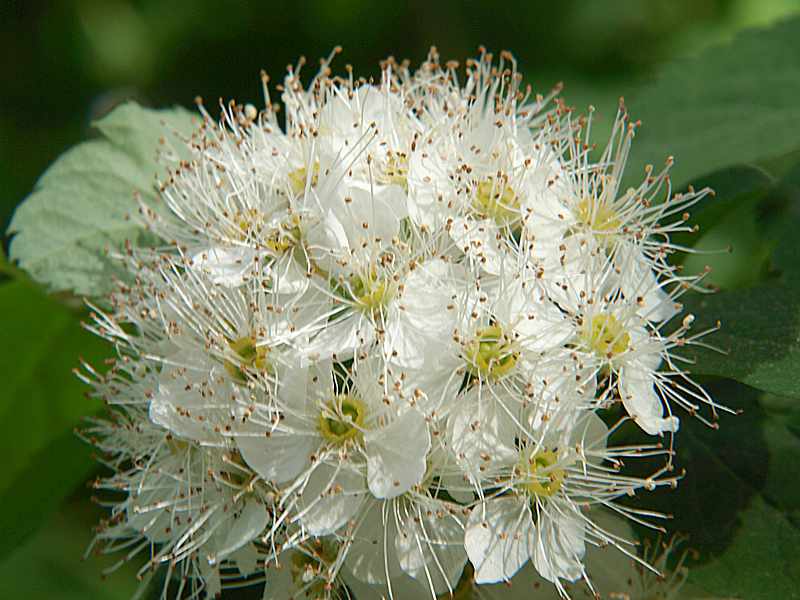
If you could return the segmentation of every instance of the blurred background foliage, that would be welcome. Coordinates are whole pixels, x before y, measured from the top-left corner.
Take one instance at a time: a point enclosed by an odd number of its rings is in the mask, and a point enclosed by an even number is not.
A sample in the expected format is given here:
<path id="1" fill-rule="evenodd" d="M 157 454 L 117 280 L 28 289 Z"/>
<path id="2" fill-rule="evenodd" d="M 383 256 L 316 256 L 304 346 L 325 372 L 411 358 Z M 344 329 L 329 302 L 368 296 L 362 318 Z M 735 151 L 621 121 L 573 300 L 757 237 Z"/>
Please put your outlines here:
<path id="1" fill-rule="evenodd" d="M 563 80 L 565 100 L 576 107 L 597 106 L 599 131 L 612 122 L 618 97 L 655 78 L 666 62 L 693 56 L 751 26 L 765 26 L 800 11 L 800 2 L 789 0 L 593 0 L 474 2 L 411 0 L 404 2 L 270 0 L 259 2 L 200 0 L 4 0 L 0 5 L 0 53 L 4 58 L 0 107 L 0 222 L 5 232 L 14 209 L 32 189 L 37 178 L 62 151 L 91 135 L 89 124 L 129 97 L 149 106 L 191 105 L 197 95 L 213 106 L 219 98 L 259 103 L 259 69 L 266 69 L 276 81 L 301 54 L 313 61 L 341 43 L 345 51 L 336 64 L 352 64 L 357 74 L 378 74 L 377 62 L 389 54 L 419 63 L 434 43 L 445 60 L 473 56 L 480 43 L 493 50 L 512 49 L 528 81 L 540 92 Z M 93 475 L 90 451 L 70 432 L 81 416 L 98 408 L 81 400 L 83 385 L 69 373 L 81 356 L 98 363 L 110 351 L 80 329 L 81 304 L 68 295 L 46 296 L 0 256 L 0 307 L 4 308 L 0 437 L 5 473 L 0 484 L 0 510 L 14 516 L 15 524 L 0 532 L 0 598 L 110 600 L 129 598 L 137 586 L 129 565 L 103 583 L 98 572 L 114 561 L 81 558 L 91 539 L 91 527 L 103 513 L 89 502 L 90 490 L 74 482 Z M 784 466 L 797 453 L 800 417 L 780 395 L 757 399 L 758 393 L 740 384 L 717 382 L 722 400 L 736 407 L 756 407 L 726 433 L 719 464 L 706 461 L 690 422 L 682 456 L 690 474 L 678 503 L 683 516 L 674 526 L 710 549 L 697 560 L 713 580 L 725 581 L 725 569 L 715 571 L 709 558 L 729 543 L 742 519 L 737 509 L 758 510 L 759 502 L 788 517 L 795 528 L 800 520 L 800 494 L 781 496 L 791 478 L 786 466 L 754 481 L 725 469 L 725 448 L 751 435 L 754 473 L 771 457 Z M 715 269 L 708 280 L 728 293 L 779 277 L 770 259 L 782 231 L 786 206 L 797 194 L 797 154 L 789 153 L 781 160 L 706 177 L 725 202 L 736 200 L 738 210 L 708 209 L 697 213 L 709 232 L 689 242 L 704 250 L 734 250 L 688 257 L 686 267 L 695 271 L 710 263 Z M 756 516 L 773 528 L 781 525 L 762 511 Z M 765 438 L 763 424 L 770 414 L 769 431 L 777 437 Z M 764 390 L 756 379 L 738 378 Z M 783 552 L 778 538 L 771 551 Z M 713 486 L 711 500 L 701 498 Z M 746 537 L 739 545 L 759 542 Z M 70 402 L 54 403 L 56 395 Z"/>

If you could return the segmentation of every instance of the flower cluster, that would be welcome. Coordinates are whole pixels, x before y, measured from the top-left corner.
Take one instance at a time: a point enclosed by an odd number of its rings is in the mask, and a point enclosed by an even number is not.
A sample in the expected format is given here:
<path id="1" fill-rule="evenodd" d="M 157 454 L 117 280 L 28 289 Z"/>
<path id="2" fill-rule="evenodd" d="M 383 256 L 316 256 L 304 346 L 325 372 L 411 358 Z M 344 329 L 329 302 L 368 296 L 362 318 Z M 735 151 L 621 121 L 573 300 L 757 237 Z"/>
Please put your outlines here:
<path id="1" fill-rule="evenodd" d="M 182 148 L 164 148 L 161 159 L 171 167 L 157 206 L 142 205 L 138 219 L 161 242 L 153 248 L 129 247 L 122 257 L 131 277 L 118 283 L 105 310 L 96 309 L 92 329 L 115 344 L 118 356 L 107 374 L 85 369 L 94 393 L 112 406 L 111 417 L 94 421 L 86 432 L 115 474 L 95 483 L 110 499 L 111 517 L 98 528 L 97 550 L 147 556 L 141 576 L 165 568 L 164 597 L 216 597 L 228 586 L 261 585 L 266 598 L 407 598 L 451 596 L 468 575 L 470 586 L 506 582 L 528 563 L 565 596 L 565 583 L 581 580 L 594 591 L 584 559 L 588 545 L 637 557 L 633 542 L 610 531 L 594 517 L 607 510 L 645 524 L 654 514 L 617 500 L 676 482 L 668 440 L 679 427 L 676 406 L 695 414 L 705 403 L 712 423 L 717 406 L 679 365 L 674 350 L 697 339 L 677 299 L 697 282 L 672 265 L 670 233 L 688 230 L 686 210 L 709 190 L 672 195 L 667 166 L 659 172 L 649 168 L 639 187 L 620 187 L 635 127 L 621 105 L 604 151 L 589 144 L 592 116 L 578 116 L 552 93 L 543 97 L 524 87 L 512 57 L 504 53 L 498 63 L 484 52 L 463 71 L 432 53 L 417 71 L 391 59 L 382 64 L 380 81 L 332 75 L 329 57 L 306 86 L 292 67 L 281 87 L 283 127 L 263 75 L 266 106 L 226 104 L 217 123 L 200 104 L 203 120 Z M 615 445 L 608 438 L 623 428 L 643 430 L 647 443 Z M 633 476 L 623 469 L 634 460 L 642 464 Z"/>

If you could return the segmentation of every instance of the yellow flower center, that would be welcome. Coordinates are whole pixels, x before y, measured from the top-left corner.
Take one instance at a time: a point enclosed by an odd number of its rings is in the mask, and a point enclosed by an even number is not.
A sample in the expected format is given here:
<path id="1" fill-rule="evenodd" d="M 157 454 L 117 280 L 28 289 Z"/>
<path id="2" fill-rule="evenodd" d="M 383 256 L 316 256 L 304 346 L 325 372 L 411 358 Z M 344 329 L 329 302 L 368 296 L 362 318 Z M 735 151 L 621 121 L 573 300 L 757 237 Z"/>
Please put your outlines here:
<path id="1" fill-rule="evenodd" d="M 318 426 L 322 437 L 329 442 L 339 446 L 349 440 L 359 439 L 363 430 L 366 413 L 366 407 L 361 401 L 351 395 L 343 394 L 337 396 L 326 405 L 320 413 Z"/>
<path id="2" fill-rule="evenodd" d="M 512 341 L 497 324 L 478 330 L 474 339 L 465 346 L 464 353 L 469 369 L 473 375 L 491 379 L 499 379 L 511 371 L 515 366 L 519 356 L 518 352 L 514 350 Z"/>
<path id="3" fill-rule="evenodd" d="M 306 167 L 300 167 L 290 172 L 288 176 L 290 187 L 294 196 L 300 196 L 305 192 L 308 179 L 308 171 Z M 317 185 L 319 177 L 319 163 L 315 162 L 312 168 L 311 178 L 310 183 L 312 187 Z"/>
<path id="4" fill-rule="evenodd" d="M 254 208 L 250 208 L 243 211 L 237 211 L 233 218 L 235 226 L 232 235 L 241 241 L 245 241 L 252 237 L 258 237 L 265 225 L 266 217 L 260 210 Z"/>
<path id="5" fill-rule="evenodd" d="M 577 217 L 579 221 L 588 227 L 597 238 L 603 241 L 609 241 L 610 238 L 620 231 L 622 224 L 619 217 L 612 207 L 609 206 L 607 202 L 602 199 L 592 198 L 584 198 L 579 203 L 577 209 Z"/>
<path id="6" fill-rule="evenodd" d="M 366 279 L 359 277 L 355 277 L 351 283 L 354 298 L 359 307 L 365 312 L 372 312 L 380 308 L 386 304 L 391 297 L 390 291 L 386 281 L 381 279 L 377 279 L 370 277 Z"/>
<path id="7" fill-rule="evenodd" d="M 381 179 L 383 183 L 397 185 L 401 186 L 404 190 L 408 190 L 408 157 L 403 153 L 398 153 L 390 152 L 383 170 Z"/>
<path id="8" fill-rule="evenodd" d="M 493 219 L 498 226 L 504 227 L 513 225 L 520 217 L 520 202 L 519 198 L 512 188 L 502 179 L 488 177 L 478 183 L 472 203 L 472 209 L 480 217 Z"/>
<path id="9" fill-rule="evenodd" d="M 623 354 L 630 346 L 630 336 L 624 329 L 623 325 L 611 314 L 598 314 L 593 317 L 584 334 L 584 340 L 589 348 L 601 357 L 610 358 Z"/>
<path id="10" fill-rule="evenodd" d="M 374 270 L 365 276 L 355 275 L 350 277 L 348 286 L 341 280 L 332 279 L 330 284 L 335 294 L 349 301 L 354 301 L 355 307 L 366 313 L 374 313 L 387 304 L 393 297 L 395 288 L 389 280 L 379 277 L 378 272 Z"/>
<path id="11" fill-rule="evenodd" d="M 528 458 L 523 458 L 520 465 L 521 474 L 525 477 L 525 481 L 521 484 L 521 488 L 530 495 L 542 498 L 550 497 L 559 491 L 562 486 L 565 476 L 565 469 L 557 466 L 558 458 L 556 452 L 549 450 L 540 450 Z"/>
<path id="12" fill-rule="evenodd" d="M 231 360 L 225 360 L 223 365 L 227 373 L 236 381 L 243 383 L 247 381 L 246 369 L 255 370 L 259 372 L 267 372 L 271 369 L 268 359 L 269 349 L 266 345 L 256 346 L 256 342 L 254 336 L 244 336 L 228 342 L 231 349 L 237 356 L 238 360 L 235 362 Z"/>
<path id="13" fill-rule="evenodd" d="M 263 241 L 264 245 L 277 255 L 284 254 L 293 248 L 300 242 L 302 234 L 300 227 L 300 219 L 297 215 L 293 215 L 273 230 L 267 238 Z"/>

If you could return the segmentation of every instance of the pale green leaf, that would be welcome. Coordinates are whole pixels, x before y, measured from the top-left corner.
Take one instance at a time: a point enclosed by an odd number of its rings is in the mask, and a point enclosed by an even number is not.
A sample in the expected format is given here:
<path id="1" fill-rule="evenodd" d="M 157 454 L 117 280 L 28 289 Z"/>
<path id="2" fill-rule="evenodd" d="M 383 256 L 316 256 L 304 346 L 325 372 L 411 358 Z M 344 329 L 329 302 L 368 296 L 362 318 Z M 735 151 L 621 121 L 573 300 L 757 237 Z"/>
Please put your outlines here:
<path id="1" fill-rule="evenodd" d="M 82 143 L 63 154 L 41 177 L 31 195 L 17 208 L 8 231 L 14 235 L 10 248 L 10 258 L 17 261 L 36 280 L 55 290 L 71 290 L 78 294 L 98 296 L 109 289 L 113 276 L 121 274 L 116 264 L 106 256 L 106 250 L 119 248 L 126 239 L 135 244 L 143 241 L 143 232 L 127 218 L 137 210 L 136 194 L 153 203 L 156 198 L 155 181 L 165 173 L 155 160 L 161 144 L 180 147 L 173 131 L 188 135 L 193 127 L 191 114 L 183 109 L 153 110 L 143 108 L 133 103 L 126 103 L 95 124 L 101 136 Z"/>

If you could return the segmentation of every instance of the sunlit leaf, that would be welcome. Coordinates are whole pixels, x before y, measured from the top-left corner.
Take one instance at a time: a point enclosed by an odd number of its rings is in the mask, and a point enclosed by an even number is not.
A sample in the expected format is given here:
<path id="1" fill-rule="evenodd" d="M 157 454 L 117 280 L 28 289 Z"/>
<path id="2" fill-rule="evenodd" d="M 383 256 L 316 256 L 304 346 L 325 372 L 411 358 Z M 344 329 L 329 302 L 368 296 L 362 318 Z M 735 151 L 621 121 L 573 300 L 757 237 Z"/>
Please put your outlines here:
<path id="1" fill-rule="evenodd" d="M 10 258 L 15 260 L 37 280 L 56 290 L 71 290 L 82 295 L 98 295 L 109 289 L 113 276 L 121 273 L 105 251 L 118 248 L 126 239 L 136 243 L 142 239 L 143 231 L 127 218 L 137 209 L 135 195 L 154 201 L 156 177 L 164 174 L 156 162 L 158 148 L 174 139 L 173 130 L 189 134 L 192 127 L 191 114 L 182 109 L 155 111 L 128 102 L 95 124 L 102 136 L 78 145 L 65 153 L 42 175 L 33 192 L 17 209 L 8 231 L 15 234 L 10 249 Z"/>

